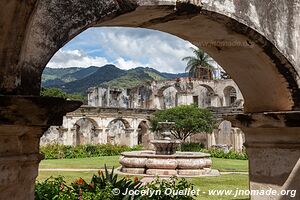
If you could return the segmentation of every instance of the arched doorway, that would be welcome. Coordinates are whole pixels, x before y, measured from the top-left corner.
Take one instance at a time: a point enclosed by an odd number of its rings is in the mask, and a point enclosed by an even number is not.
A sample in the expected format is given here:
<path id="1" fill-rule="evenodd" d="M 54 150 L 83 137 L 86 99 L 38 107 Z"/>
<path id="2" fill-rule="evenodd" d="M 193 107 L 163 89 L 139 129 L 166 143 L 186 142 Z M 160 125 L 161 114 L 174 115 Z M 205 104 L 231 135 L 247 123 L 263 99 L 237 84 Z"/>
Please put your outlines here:
<path id="1" fill-rule="evenodd" d="M 167 109 L 175 107 L 178 105 L 177 93 L 177 89 L 175 87 L 171 86 L 172 87 L 169 87 L 164 90 L 163 89 L 162 95 L 163 101 L 163 105 L 162 107 L 163 109 Z"/>
<path id="2" fill-rule="evenodd" d="M 150 140 L 152 139 L 150 134 L 148 122 L 145 120 L 141 121 L 138 127 L 138 145 L 142 145 L 144 149 L 150 149 L 151 147 Z"/>
<path id="3" fill-rule="evenodd" d="M 93 25 L 98 21 L 97 26 L 117 26 L 140 27 L 164 31 L 188 40 L 197 46 L 201 47 L 221 65 L 235 81 L 241 90 L 245 99 L 245 111 L 254 112 L 276 110 L 290 110 L 298 106 L 300 97 L 299 87 L 297 83 L 297 79 L 298 73 L 291 63 L 291 56 L 288 61 L 285 56 L 280 52 L 285 52 L 282 48 L 279 50 L 261 34 L 254 29 L 258 26 L 253 26 L 252 19 L 247 18 L 248 24 L 243 20 L 234 18 L 235 15 L 228 15 L 229 11 L 227 12 L 215 4 L 205 3 L 201 13 L 199 7 L 190 10 L 186 10 L 194 6 L 186 6 L 178 2 L 176 6 L 176 12 L 172 14 L 174 17 L 166 22 L 162 19 L 174 11 L 174 5 L 176 2 L 170 1 L 168 6 L 155 6 L 159 0 L 155 3 L 146 3 L 143 1 L 139 1 L 140 6 L 134 3 L 127 2 L 119 3 L 125 7 L 118 7 L 118 4 L 111 4 L 112 8 L 122 9 L 123 12 L 130 11 L 134 12 L 109 20 L 100 20 L 107 9 L 93 10 L 88 15 L 78 14 L 76 19 L 70 20 L 75 13 L 83 9 L 87 10 L 91 9 L 88 3 L 80 3 L 76 2 L 68 4 L 68 12 L 65 13 L 62 5 L 46 2 L 40 3 L 31 18 L 31 24 L 30 29 L 26 29 L 28 37 L 24 43 L 23 54 L 19 60 L 20 71 L 25 75 L 30 73 L 32 78 L 40 81 L 40 76 L 44 68 L 49 60 L 55 52 L 74 37 L 87 28 Z M 24 85 L 24 90 L 20 84 L 16 86 L 5 84 L 10 87 L 10 91 L 22 91 L 23 95 L 31 93 L 38 94 L 40 88 L 39 84 L 25 80 L 21 81 Z M 93 8 L 104 8 L 101 2 L 95 2 Z M 37 33 L 44 33 L 45 29 L 53 32 L 45 34 L 41 38 Z M 264 33 L 269 37 L 272 42 L 279 42 L 267 33 Z M 258 102 L 257 96 L 266 96 Z M 242 5 L 236 5 L 238 10 L 244 8 Z M 31 92 L 26 89 L 25 83 L 31 88 Z M 59 17 L 62 12 L 66 17 L 64 18 Z M 147 15 L 147 13 L 156 13 L 156 15 Z M 31 54 L 27 54 L 24 52 L 35 52 Z M 13 70 L 7 70 L 8 75 L 12 71 Z M 200 5 L 196 2 L 192 1 L 193 4 Z M 54 14 L 50 10 L 59 12 Z M 54 21 L 58 23 L 49 23 L 49 21 Z M 248 84 L 255 80 L 255 84 Z M 249 2 L 243 2 L 243 4 L 249 4 Z M 5 94 L 5 88 L 1 89 Z M 216 9 L 217 12 L 210 12 Z M 239 16 L 243 19 L 246 16 Z M 17 86 L 19 89 L 12 89 Z M 53 37 L 53 35 L 59 36 L 61 37 Z"/>
<path id="4" fill-rule="evenodd" d="M 204 108 L 213 106 L 217 106 L 219 102 L 217 97 L 218 97 L 213 89 L 208 85 L 204 84 L 199 84 L 201 85 L 197 85 L 194 89 L 194 92 L 198 97 L 198 104 L 196 104 L 200 107 Z M 199 98 L 199 97 L 203 97 L 201 98 Z"/>
<path id="5" fill-rule="evenodd" d="M 231 86 L 227 86 L 224 90 L 224 105 L 228 107 L 233 106 L 235 103 L 237 99 L 237 92 L 235 88 Z"/>
<path id="6" fill-rule="evenodd" d="M 81 118 L 74 124 L 74 128 L 75 132 L 74 137 L 74 144 L 77 145 L 92 144 L 96 144 L 98 143 L 97 138 L 98 140 L 98 135 L 96 131 L 97 125 L 97 124 L 93 119 L 87 118 Z"/>
<path id="7" fill-rule="evenodd" d="M 131 142 L 131 132 L 129 131 L 130 127 L 129 123 L 125 120 L 120 118 L 112 120 L 108 123 L 107 128 L 108 133 L 107 136 L 107 142 L 114 145 L 121 145 L 130 146 Z"/>

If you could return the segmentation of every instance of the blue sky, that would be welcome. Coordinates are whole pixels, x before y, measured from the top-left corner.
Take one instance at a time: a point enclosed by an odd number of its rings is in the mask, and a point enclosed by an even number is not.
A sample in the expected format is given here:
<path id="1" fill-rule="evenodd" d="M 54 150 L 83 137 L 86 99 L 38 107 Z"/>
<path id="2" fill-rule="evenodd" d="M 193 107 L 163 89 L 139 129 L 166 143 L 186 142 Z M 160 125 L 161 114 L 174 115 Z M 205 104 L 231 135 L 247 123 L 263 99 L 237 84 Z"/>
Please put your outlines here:
<path id="1" fill-rule="evenodd" d="M 110 28 L 107 27 L 103 28 L 90 28 L 79 35 L 72 40 L 56 53 L 47 66 L 48 67 L 56 68 L 67 67 L 79 67 L 100 66 L 107 64 L 113 64 L 122 69 L 129 69 L 141 66 L 146 67 L 151 67 L 162 72 L 180 73 L 184 71 L 186 63 L 182 61 L 183 57 L 193 55 L 191 50 L 192 44 L 175 36 L 165 33 L 157 31 L 137 28 Z"/>

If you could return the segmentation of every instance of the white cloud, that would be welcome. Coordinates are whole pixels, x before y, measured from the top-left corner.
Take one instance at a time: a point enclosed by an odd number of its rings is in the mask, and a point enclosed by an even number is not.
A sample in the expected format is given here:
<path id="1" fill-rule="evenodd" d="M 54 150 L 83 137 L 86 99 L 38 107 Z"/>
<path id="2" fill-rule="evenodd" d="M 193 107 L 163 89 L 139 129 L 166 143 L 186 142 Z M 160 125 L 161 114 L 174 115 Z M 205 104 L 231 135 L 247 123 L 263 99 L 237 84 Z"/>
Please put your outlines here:
<path id="1" fill-rule="evenodd" d="M 119 57 L 121 58 L 119 58 L 114 62 L 112 63 L 114 64 L 121 69 L 123 69 L 127 70 L 133 68 L 144 66 L 146 65 L 139 62 L 137 62 L 130 60 L 124 60 L 126 59 Z"/>
<path id="2" fill-rule="evenodd" d="M 73 67 L 81 67 L 98 66 L 100 67 L 107 64 L 113 64 L 119 68 L 128 70 L 129 69 L 138 67 L 142 66 L 146 66 L 145 65 L 144 63 L 136 62 L 132 60 L 125 60 L 124 58 L 120 57 L 115 60 L 116 61 L 109 62 L 106 58 L 102 57 L 92 57 L 87 55 L 79 50 L 75 50 L 69 51 L 59 50 L 53 57 L 49 63 L 48 63 L 47 67 L 54 68 L 59 68 L 64 67 L 62 68 Z"/>
<path id="3" fill-rule="evenodd" d="M 193 45 L 188 42 L 174 36 L 165 33 L 161 33 L 156 31 L 142 30 L 144 33 L 137 36 L 132 32 L 137 31 L 142 31 L 137 29 L 124 29 L 128 31 L 120 31 L 120 29 L 115 30 L 110 28 L 110 31 L 104 31 L 99 34 L 98 41 L 101 46 L 105 46 L 108 51 L 112 56 L 121 57 L 125 57 L 131 60 L 136 60 L 141 63 L 141 59 L 148 64 L 148 67 L 154 68 L 160 71 L 173 72 L 184 72 L 185 67 L 186 63 L 182 61 L 182 57 L 193 55 L 190 49 Z"/>
<path id="4" fill-rule="evenodd" d="M 81 67 L 98 66 L 102 66 L 106 64 L 108 64 L 108 60 L 106 58 L 100 57 L 92 57 L 79 50 L 75 50 L 67 51 L 61 49 L 56 53 L 47 65 L 47 67 L 55 68 L 59 68 L 61 67 L 65 68 L 70 67 Z"/>
<path id="5" fill-rule="evenodd" d="M 122 69 L 128 69 L 141 66 L 154 68 L 162 72 L 180 73 L 185 71 L 186 63 L 181 58 L 194 55 L 189 47 L 195 47 L 192 44 L 175 36 L 162 32 L 137 28 L 90 28 L 72 40 L 63 48 L 56 53 L 47 66 L 48 67 L 79 67 L 98 66 L 102 66 L 106 64 L 113 64 Z"/>

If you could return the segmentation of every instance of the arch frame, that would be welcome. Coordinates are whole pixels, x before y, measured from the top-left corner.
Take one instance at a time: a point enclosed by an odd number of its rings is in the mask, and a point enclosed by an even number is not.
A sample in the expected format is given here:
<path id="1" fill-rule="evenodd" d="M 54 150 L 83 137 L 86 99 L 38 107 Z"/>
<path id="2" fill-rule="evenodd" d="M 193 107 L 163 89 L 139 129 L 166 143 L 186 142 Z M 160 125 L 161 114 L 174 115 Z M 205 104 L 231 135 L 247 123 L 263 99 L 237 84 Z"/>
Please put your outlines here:
<path id="1" fill-rule="evenodd" d="M 72 16 L 81 8 L 87 8 L 90 2 L 80 3 L 74 0 L 69 9 L 63 12 L 66 16 L 62 19 L 58 18 L 61 7 L 54 7 L 60 5 L 65 6 L 64 2 L 59 4 L 56 0 L 50 3 L 45 1 L 39 2 L 29 21 L 30 25 L 26 32 L 26 39 L 24 43 L 18 65 L 22 79 L 21 84 L 8 90 L 22 94 L 38 94 L 40 87 L 40 77 L 45 66 L 57 50 L 81 32 L 92 26 L 120 26 L 148 28 L 166 32 L 188 40 L 197 46 L 201 47 L 211 55 L 233 78 L 237 83 L 245 99 L 245 112 L 300 110 L 299 73 L 292 63 L 273 43 L 275 38 L 267 39 L 260 30 L 256 30 L 254 26 L 247 22 L 246 18 L 237 18 L 231 13 L 226 12 L 216 5 L 205 2 L 202 7 L 188 6 L 179 3 L 175 4 L 177 10 L 173 11 L 175 1 L 154 3 L 146 1 L 125 1 L 107 5 L 107 9 L 101 13 L 95 14 L 102 5 L 96 6 L 87 16 L 80 12 L 73 18 L 67 16 Z M 225 42 L 232 44 L 236 42 L 243 44 L 240 46 L 221 45 Z M 265 95 L 264 99 L 258 100 L 257 96 Z M 1 88 L 2 93 L 6 93 L 8 88 Z M 45 30 L 49 30 L 45 36 L 40 36 Z M 110 15 L 104 16 L 108 13 L 109 7 L 112 11 Z M 256 78 L 255 86 L 251 81 Z M 219 31 L 219 36 L 213 33 Z M 239 67 L 243 63 L 246 67 Z M 197 1 L 191 1 L 197 5 Z M 236 10 L 242 8 L 236 6 Z M 30 73 L 32 79 L 28 79 Z M 203 39 L 196 36 L 201 35 Z M 205 41 L 212 41 L 206 44 Z M 239 54 L 238 58 L 235 54 Z"/>

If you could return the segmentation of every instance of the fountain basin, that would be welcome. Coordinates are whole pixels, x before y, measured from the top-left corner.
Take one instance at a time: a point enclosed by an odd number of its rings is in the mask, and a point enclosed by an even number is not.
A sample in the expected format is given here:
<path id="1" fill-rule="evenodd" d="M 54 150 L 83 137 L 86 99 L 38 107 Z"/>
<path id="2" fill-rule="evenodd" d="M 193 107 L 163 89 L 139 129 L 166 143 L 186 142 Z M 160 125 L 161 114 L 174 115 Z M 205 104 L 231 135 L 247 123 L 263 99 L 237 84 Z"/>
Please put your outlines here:
<path id="1" fill-rule="evenodd" d="M 171 155 L 157 155 L 155 151 L 135 151 L 133 152 L 125 152 L 121 153 L 120 162 L 122 166 L 120 170 L 124 173 L 135 174 L 160 175 L 164 175 L 169 176 L 173 175 L 188 176 L 201 176 L 210 175 L 212 170 L 211 171 L 212 162 L 210 156 L 210 154 L 198 152 L 177 152 Z"/>

